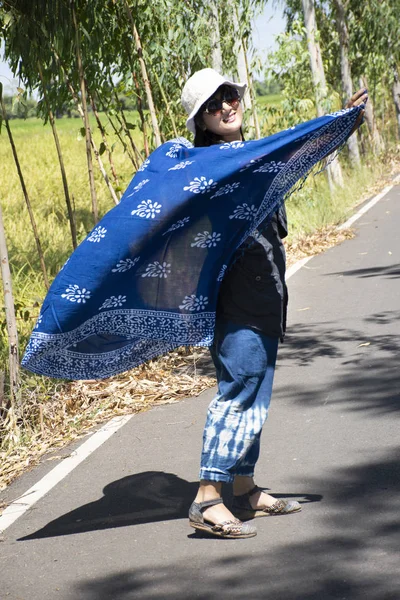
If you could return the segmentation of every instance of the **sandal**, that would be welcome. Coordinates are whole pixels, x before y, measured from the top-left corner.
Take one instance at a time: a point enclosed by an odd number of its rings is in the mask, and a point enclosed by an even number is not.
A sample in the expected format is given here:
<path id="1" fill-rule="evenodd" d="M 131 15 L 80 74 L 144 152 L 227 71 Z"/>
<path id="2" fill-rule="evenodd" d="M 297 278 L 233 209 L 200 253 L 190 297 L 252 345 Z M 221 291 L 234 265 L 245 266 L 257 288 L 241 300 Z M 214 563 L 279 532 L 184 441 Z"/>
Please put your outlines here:
<path id="1" fill-rule="evenodd" d="M 288 514 L 301 511 L 301 506 L 299 502 L 286 500 L 277 499 L 271 506 L 260 509 L 253 509 L 250 502 L 250 497 L 258 492 L 264 491 L 256 485 L 252 490 L 242 495 L 233 497 L 232 507 L 232 511 L 239 519 L 248 520 L 257 517 Z"/>
<path id="2" fill-rule="evenodd" d="M 189 524 L 197 531 L 202 531 L 218 537 L 227 538 L 234 538 L 236 539 L 254 537 L 257 533 L 256 528 L 248 524 L 243 523 L 238 519 L 230 520 L 215 524 L 212 523 L 206 520 L 203 515 L 203 511 L 212 506 L 222 503 L 224 502 L 221 498 L 215 499 L 199 503 L 193 502 L 189 511 Z"/>

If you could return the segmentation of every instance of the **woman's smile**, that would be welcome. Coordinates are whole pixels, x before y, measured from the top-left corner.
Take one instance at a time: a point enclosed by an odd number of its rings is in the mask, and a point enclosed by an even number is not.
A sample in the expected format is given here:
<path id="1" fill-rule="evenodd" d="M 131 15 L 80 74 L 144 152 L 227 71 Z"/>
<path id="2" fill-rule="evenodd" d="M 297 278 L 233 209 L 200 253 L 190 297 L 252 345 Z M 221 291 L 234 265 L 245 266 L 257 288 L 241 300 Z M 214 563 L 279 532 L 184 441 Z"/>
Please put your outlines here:
<path id="1" fill-rule="evenodd" d="M 236 117 L 236 112 L 233 112 L 230 114 L 225 118 L 223 118 L 223 122 L 226 123 L 231 123 L 235 121 Z"/>

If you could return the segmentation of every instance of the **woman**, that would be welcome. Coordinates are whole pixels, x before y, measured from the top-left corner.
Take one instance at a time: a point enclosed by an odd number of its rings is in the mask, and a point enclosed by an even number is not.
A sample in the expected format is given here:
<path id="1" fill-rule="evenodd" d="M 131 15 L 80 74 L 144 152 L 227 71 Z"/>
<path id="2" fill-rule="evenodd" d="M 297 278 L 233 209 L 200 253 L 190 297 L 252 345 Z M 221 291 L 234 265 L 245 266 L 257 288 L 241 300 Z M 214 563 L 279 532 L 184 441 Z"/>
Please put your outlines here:
<path id="1" fill-rule="evenodd" d="M 217 374 L 218 393 L 209 406 L 203 439 L 199 490 L 189 512 L 190 525 L 197 530 L 203 530 L 220 537 L 243 538 L 256 536 L 256 527 L 240 521 L 262 516 L 289 514 L 300 511 L 302 506 L 296 501 L 278 500 L 257 487 L 254 480 L 254 470 L 259 454 L 260 435 L 269 409 L 279 339 L 284 337 L 286 320 L 287 292 L 285 281 L 285 253 L 282 240 L 287 234 L 286 214 L 283 206 L 266 224 L 260 226 L 238 250 L 221 286 L 219 295 L 215 336 L 211 351 Z M 186 82 L 182 94 L 182 103 L 188 115 L 187 127 L 195 136 L 195 146 L 209 146 L 216 143 L 242 141 L 242 114 L 241 100 L 246 86 L 226 80 L 214 70 L 208 68 L 197 72 Z M 223 482 L 233 483 L 233 502 L 231 511 L 222 503 L 221 488 Z M 366 101 L 366 90 L 361 90 L 352 99 L 348 107 Z"/>
<path id="2" fill-rule="evenodd" d="M 72 379 L 98 379 L 121 373 L 181 345 L 211 345 L 220 389 L 209 411 L 204 439 L 199 492 L 189 514 L 192 525 L 223 537 L 246 537 L 255 535 L 255 528 L 237 521 L 221 501 L 221 483 L 234 481 L 234 515 L 243 519 L 269 514 L 286 514 L 300 510 L 298 503 L 277 501 L 254 486 L 253 474 L 259 451 L 259 440 L 270 399 L 278 341 L 284 334 L 287 296 L 284 281 L 285 258 L 281 239 L 286 233 L 286 220 L 283 208 L 266 225 L 254 231 L 262 218 L 275 212 L 287 193 L 311 168 L 347 139 L 358 123 L 363 108 L 322 117 L 255 142 L 241 142 L 242 111 L 239 103 L 246 86 L 227 81 L 210 68 L 195 74 L 186 84 L 182 100 L 189 117 L 187 122 L 198 146 L 218 145 L 211 147 L 194 147 L 184 137 L 164 143 L 146 159 L 126 189 L 122 201 L 106 214 L 76 249 L 53 282 L 42 307 L 23 360 L 24 367 L 42 375 Z"/>

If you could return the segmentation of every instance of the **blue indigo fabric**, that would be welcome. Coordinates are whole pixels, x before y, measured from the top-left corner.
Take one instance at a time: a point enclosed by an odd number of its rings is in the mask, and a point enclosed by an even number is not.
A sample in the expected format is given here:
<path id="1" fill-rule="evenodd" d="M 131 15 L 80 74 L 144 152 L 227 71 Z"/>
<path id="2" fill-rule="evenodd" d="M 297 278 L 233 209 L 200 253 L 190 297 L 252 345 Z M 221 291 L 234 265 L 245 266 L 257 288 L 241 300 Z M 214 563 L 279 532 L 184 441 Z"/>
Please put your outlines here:
<path id="1" fill-rule="evenodd" d="M 260 436 L 263 425 L 267 417 L 271 398 L 278 343 L 278 338 L 265 335 L 252 329 L 227 321 L 218 320 L 215 332 L 215 338 L 210 350 L 216 369 L 218 384 L 218 393 L 209 406 L 203 437 L 203 448 L 201 458 L 200 479 L 216 481 L 231 482 L 236 475 L 253 476 L 255 465 L 259 456 Z"/>
<path id="2" fill-rule="evenodd" d="M 60 378 L 81 379 L 103 378 L 125 371 L 181 345 L 209 346 L 213 339 L 217 298 L 221 281 L 235 251 L 251 233 L 277 209 L 293 186 L 317 163 L 345 141 L 359 118 L 360 106 L 304 123 L 285 131 L 257 141 L 224 143 L 205 148 L 195 148 L 184 137 L 169 141 L 154 151 L 144 162 L 132 180 L 118 205 L 105 215 L 71 256 L 55 279 L 46 297 L 22 362 L 23 366 L 36 373 Z"/>

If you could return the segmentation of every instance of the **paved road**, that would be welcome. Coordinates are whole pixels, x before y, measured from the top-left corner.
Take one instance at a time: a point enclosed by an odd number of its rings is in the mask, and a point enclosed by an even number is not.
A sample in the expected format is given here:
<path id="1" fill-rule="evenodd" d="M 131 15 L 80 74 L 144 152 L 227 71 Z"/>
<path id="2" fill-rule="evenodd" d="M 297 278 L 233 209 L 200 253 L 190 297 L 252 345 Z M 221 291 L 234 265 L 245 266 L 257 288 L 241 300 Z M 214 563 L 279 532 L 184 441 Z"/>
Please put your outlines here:
<path id="1" fill-rule="evenodd" d="M 257 520 L 258 537 L 246 540 L 196 539 L 186 521 L 187 509 L 195 492 L 202 427 L 212 391 L 175 405 L 161 407 L 135 417 L 5 532 L 1 545 L 1 600 L 125 600 L 133 598 L 148 600 L 224 599 L 279 600 L 400 600 L 400 497 L 399 493 L 400 328 L 400 186 L 396 187 L 356 224 L 357 237 L 313 259 L 290 280 L 290 335 L 281 350 L 272 408 L 264 433 L 262 454 L 258 470 L 258 483 L 269 487 L 277 496 L 297 498 L 304 503 L 301 514 Z M 6 495 L 10 498 L 24 491 L 54 463 L 45 463 L 10 487 Z"/>

